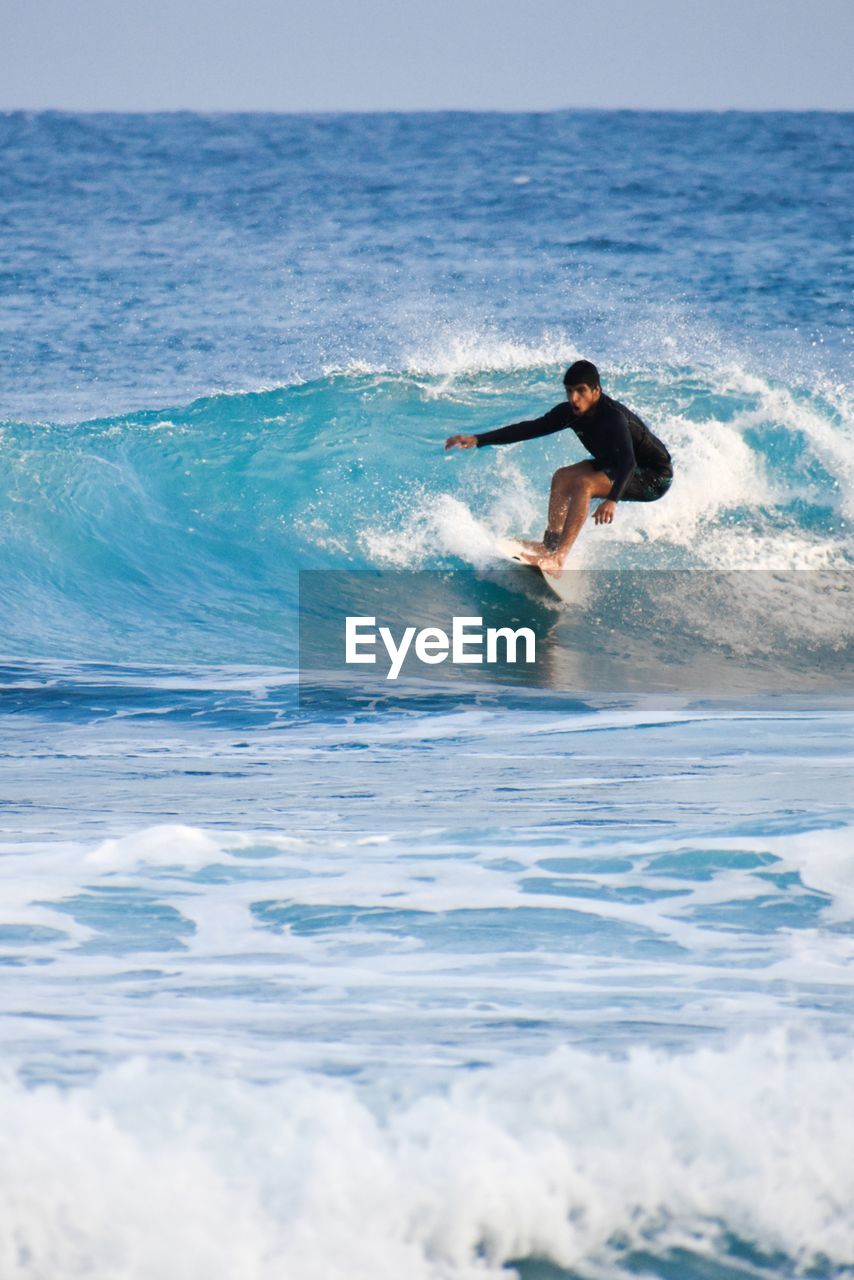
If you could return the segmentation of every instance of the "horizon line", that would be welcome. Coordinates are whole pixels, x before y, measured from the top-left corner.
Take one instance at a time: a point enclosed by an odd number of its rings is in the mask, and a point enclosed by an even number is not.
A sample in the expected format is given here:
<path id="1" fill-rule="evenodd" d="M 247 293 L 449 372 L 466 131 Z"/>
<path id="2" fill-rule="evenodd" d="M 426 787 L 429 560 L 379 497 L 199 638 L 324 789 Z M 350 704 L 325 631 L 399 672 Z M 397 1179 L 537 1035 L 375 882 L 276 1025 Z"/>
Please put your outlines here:
<path id="1" fill-rule="evenodd" d="M 749 115 L 772 114 L 828 114 L 839 115 L 854 114 L 854 107 L 802 106 L 725 107 L 583 106 L 567 106 L 540 108 L 482 107 L 388 107 L 282 108 L 260 107 L 132 107 L 0 106 L 0 115 L 196 115 L 218 116 L 239 115 L 337 116 L 342 115 L 550 115 L 576 113 L 671 114 L 695 115 L 704 114 L 734 114 Z"/>

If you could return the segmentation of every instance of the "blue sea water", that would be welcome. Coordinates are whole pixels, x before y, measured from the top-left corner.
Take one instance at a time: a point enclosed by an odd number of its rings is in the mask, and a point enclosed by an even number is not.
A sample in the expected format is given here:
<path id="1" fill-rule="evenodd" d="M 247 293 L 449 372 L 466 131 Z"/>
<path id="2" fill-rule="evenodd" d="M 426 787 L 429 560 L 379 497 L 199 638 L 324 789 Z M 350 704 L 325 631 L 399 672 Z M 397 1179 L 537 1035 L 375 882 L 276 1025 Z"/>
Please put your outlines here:
<path id="1" fill-rule="evenodd" d="M 518 1274 L 525 1280 L 854 1276 L 854 792 L 850 671 L 854 430 L 849 373 L 853 122 L 851 115 L 570 112 L 538 115 L 131 116 L 10 113 L 0 118 L 0 755 L 1 1279 L 464 1280 Z M 597 360 L 609 391 L 635 408 L 672 449 L 677 477 L 667 498 L 581 535 L 575 562 L 588 571 L 652 570 L 653 618 L 597 594 L 555 634 L 587 664 L 562 666 L 537 687 L 417 682 L 386 696 L 298 697 L 297 570 L 468 570 L 470 580 L 495 568 L 495 535 L 541 531 L 549 474 L 582 451 L 561 435 L 516 448 L 444 456 L 443 438 L 537 415 L 560 399 L 563 368 L 578 355 Z M 655 585 L 688 569 L 718 584 L 709 650 L 719 672 L 762 650 L 735 695 L 699 667 L 698 688 L 586 680 L 629 630 L 673 667 L 686 664 L 679 598 Z"/>

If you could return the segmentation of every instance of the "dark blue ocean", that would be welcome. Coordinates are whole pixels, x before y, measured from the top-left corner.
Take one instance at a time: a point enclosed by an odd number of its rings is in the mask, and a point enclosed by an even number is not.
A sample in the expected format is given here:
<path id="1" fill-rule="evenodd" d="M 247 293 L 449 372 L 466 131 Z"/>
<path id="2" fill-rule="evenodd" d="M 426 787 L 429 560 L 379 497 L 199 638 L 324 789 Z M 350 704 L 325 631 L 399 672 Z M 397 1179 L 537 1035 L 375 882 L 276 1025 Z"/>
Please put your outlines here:
<path id="1" fill-rule="evenodd" d="M 563 114 L 0 115 L 0 1262 L 1 1280 L 563 1280 L 744 1280 L 854 1277 L 854 691 L 851 687 L 854 447 L 850 369 L 854 120 L 851 115 L 569 112 Z M 538 682 L 416 681 L 384 694 L 298 685 L 298 570 L 443 571 L 463 593 L 501 569 L 496 537 L 541 534 L 551 471 L 585 455 L 570 432 L 514 447 L 445 455 L 443 439 L 537 416 L 562 399 L 562 371 L 578 356 L 596 361 L 608 392 L 635 409 L 671 449 L 676 479 L 660 503 L 620 505 L 613 526 L 585 528 L 572 556 L 589 585 L 582 608 L 553 611 L 552 664 Z M 702 630 L 678 583 L 705 583 Z"/>

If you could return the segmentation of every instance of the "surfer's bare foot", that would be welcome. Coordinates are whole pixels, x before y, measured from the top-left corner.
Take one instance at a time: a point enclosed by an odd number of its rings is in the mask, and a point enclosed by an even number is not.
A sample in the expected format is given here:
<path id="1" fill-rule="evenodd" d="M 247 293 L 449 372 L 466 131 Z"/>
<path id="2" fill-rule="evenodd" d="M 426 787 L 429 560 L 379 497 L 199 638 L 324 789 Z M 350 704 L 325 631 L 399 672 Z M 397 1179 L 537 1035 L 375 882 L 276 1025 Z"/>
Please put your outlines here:
<path id="1" fill-rule="evenodd" d="M 535 567 L 539 566 L 540 561 L 547 553 L 541 544 L 529 543 L 519 553 L 519 558 L 525 563 Z"/>
<path id="2" fill-rule="evenodd" d="M 539 569 L 543 572 L 554 574 L 560 573 L 563 569 L 563 557 L 555 553 L 548 553 L 541 556 L 536 562 Z"/>
<path id="3" fill-rule="evenodd" d="M 528 552 L 539 556 L 545 552 L 545 547 L 543 542 L 534 540 L 517 539 L 518 544 Z"/>

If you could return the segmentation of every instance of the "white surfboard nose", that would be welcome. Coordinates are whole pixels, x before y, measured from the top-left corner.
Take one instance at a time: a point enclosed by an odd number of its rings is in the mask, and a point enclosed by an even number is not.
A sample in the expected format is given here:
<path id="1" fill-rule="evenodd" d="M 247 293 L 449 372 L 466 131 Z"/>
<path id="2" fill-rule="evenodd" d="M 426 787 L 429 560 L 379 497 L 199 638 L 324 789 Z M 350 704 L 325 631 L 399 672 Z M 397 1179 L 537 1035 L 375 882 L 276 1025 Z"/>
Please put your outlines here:
<path id="1" fill-rule="evenodd" d="M 524 565 L 540 576 L 554 594 L 564 603 L 578 604 L 581 600 L 584 591 L 583 580 L 584 575 L 576 571 L 561 570 L 558 574 L 545 573 L 526 559 L 527 546 L 522 540 L 510 537 L 502 537 L 495 540 L 495 547 L 499 554 L 515 563 Z"/>
<path id="2" fill-rule="evenodd" d="M 495 544 L 498 551 L 505 557 L 521 563 L 528 563 L 522 558 L 522 553 L 524 549 L 523 545 L 518 539 L 501 537 L 497 539 Z"/>

